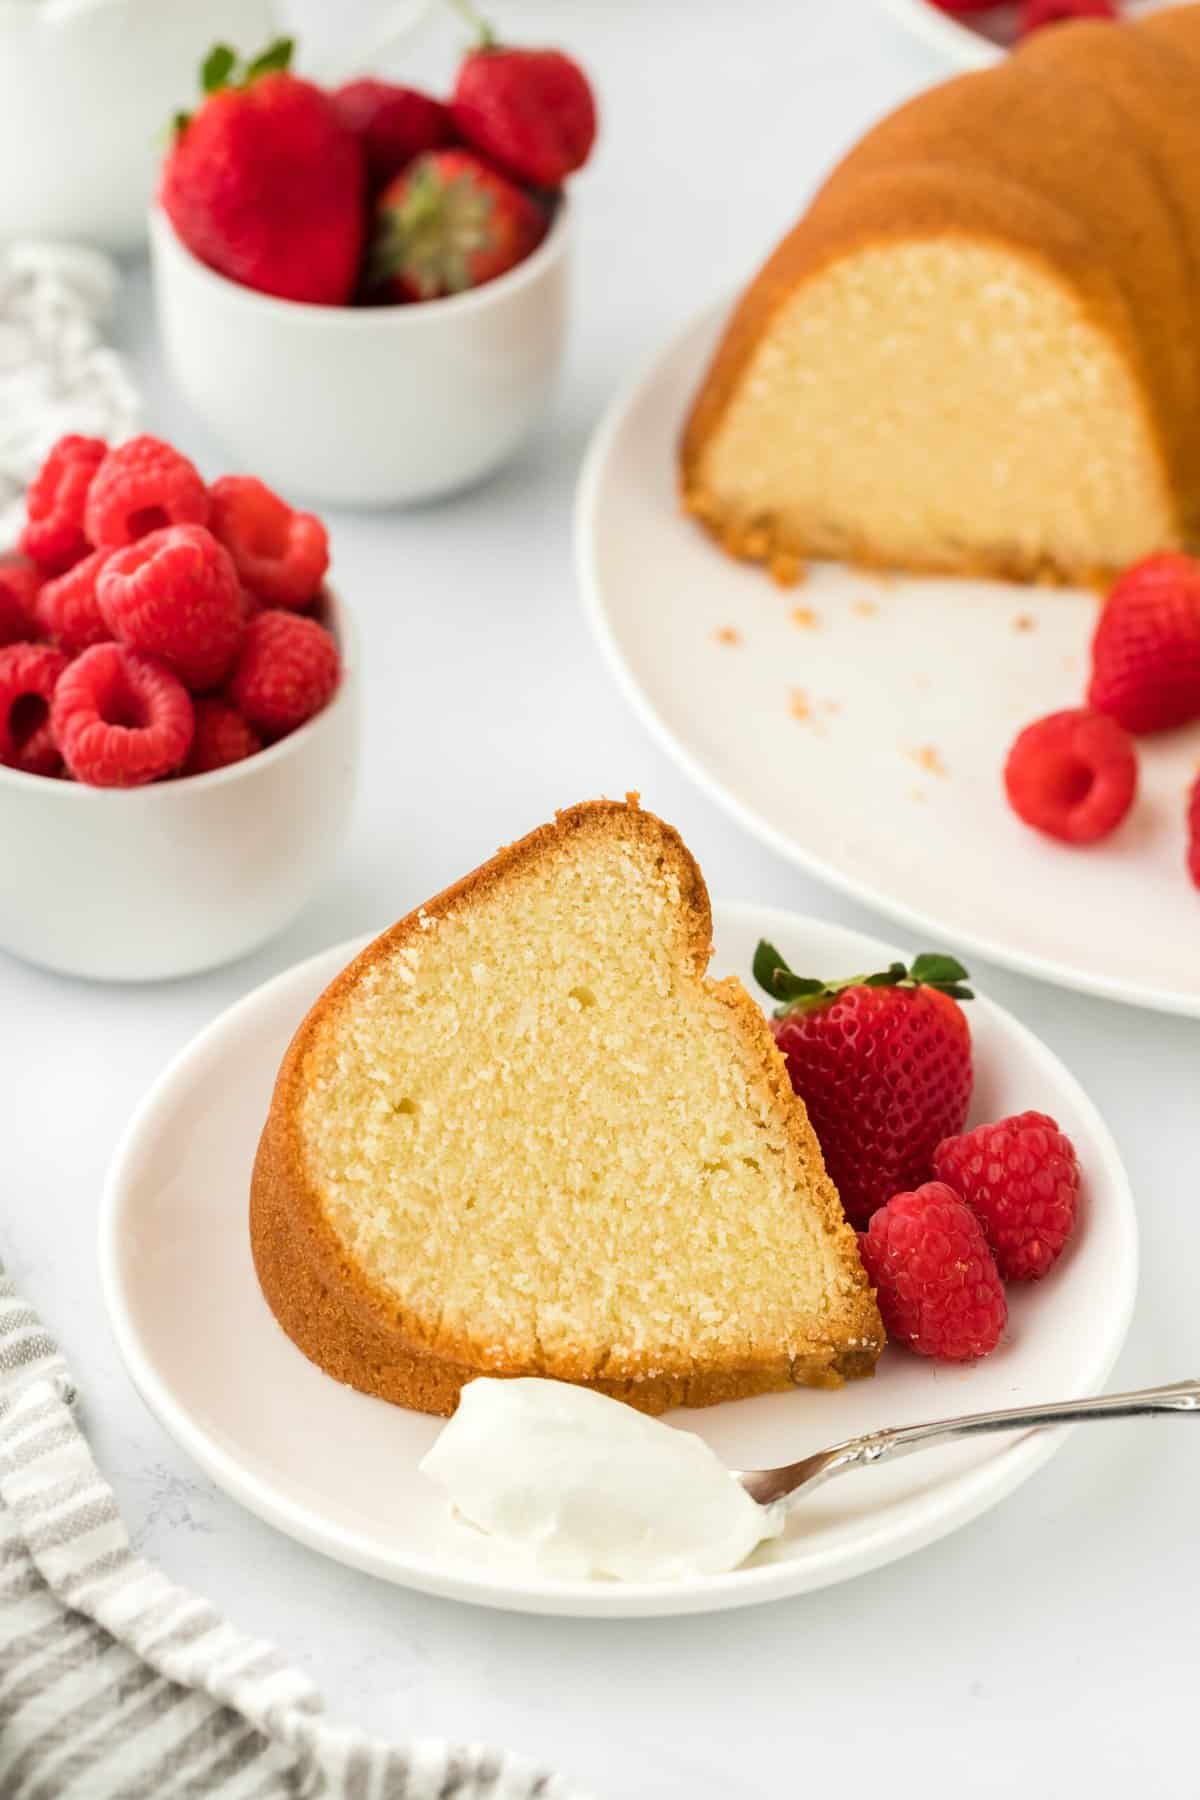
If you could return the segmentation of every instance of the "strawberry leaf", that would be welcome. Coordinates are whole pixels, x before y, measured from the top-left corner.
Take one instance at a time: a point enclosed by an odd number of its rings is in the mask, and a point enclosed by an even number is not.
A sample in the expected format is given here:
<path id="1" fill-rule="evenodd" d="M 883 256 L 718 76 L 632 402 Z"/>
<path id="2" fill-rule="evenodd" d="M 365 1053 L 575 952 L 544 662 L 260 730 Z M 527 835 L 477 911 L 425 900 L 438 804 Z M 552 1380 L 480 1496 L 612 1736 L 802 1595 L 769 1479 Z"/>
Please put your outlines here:
<path id="1" fill-rule="evenodd" d="M 767 940 L 759 940 L 753 959 L 752 970 L 755 982 L 769 994 L 775 995 L 775 978 L 780 973 L 789 973 L 788 965 L 780 953 Z"/>
<path id="2" fill-rule="evenodd" d="M 791 970 L 782 955 L 767 940 L 760 940 L 753 961 L 753 976 L 758 985 L 774 998 L 788 1000 L 817 994 L 823 991 L 824 983 L 816 979 L 798 977 Z"/>
<path id="3" fill-rule="evenodd" d="M 886 970 L 862 978 L 859 985 L 875 988 L 896 986 L 901 984 L 906 978 L 908 972 L 903 962 L 894 962 Z"/>
<path id="4" fill-rule="evenodd" d="M 911 978 L 918 984 L 940 986 L 962 982 L 969 979 L 966 969 L 953 956 L 937 953 L 922 953 L 915 958 L 911 967 Z"/>
<path id="5" fill-rule="evenodd" d="M 294 50 L 294 40 L 289 37 L 283 37 L 276 40 L 247 65 L 245 80 L 246 84 L 266 73 L 287 70 L 290 66 Z"/>
<path id="6" fill-rule="evenodd" d="M 205 95 L 214 93 L 226 87 L 237 63 L 236 52 L 227 44 L 217 43 L 210 52 L 201 67 L 201 83 Z"/>
<path id="7" fill-rule="evenodd" d="M 753 959 L 752 969 L 755 982 L 775 999 L 784 1002 L 776 1011 L 776 1017 L 785 1017 L 791 1012 L 805 1012 L 853 988 L 907 988 L 932 987 L 956 1000 L 968 1000 L 974 997 L 972 990 L 964 984 L 968 978 L 966 969 L 953 957 L 938 953 L 923 953 L 915 958 L 910 968 L 900 961 L 893 961 L 886 970 L 829 981 L 797 976 L 777 949 L 765 940 L 760 940 Z"/>

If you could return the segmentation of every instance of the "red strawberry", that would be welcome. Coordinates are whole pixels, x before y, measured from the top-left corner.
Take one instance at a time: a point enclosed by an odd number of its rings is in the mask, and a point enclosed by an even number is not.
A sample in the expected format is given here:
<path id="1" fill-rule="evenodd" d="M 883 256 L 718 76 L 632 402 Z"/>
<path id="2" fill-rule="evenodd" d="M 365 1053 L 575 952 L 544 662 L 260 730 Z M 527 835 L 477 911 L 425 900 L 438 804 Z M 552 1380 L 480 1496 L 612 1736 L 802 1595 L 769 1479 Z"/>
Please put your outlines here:
<path id="1" fill-rule="evenodd" d="M 1101 613 L 1092 643 L 1092 673 L 1087 700 L 1094 709 L 1108 714 L 1133 733 L 1140 734 L 1173 728 L 1200 717 L 1200 562 L 1181 553 L 1163 553 L 1144 560 L 1125 571 L 1112 590 Z"/>
<path id="2" fill-rule="evenodd" d="M 420 154 L 455 142 L 455 131 L 448 106 L 418 90 L 369 77 L 348 82 L 330 96 L 342 122 L 363 144 L 370 187 L 377 191 Z"/>
<path id="3" fill-rule="evenodd" d="M 469 151 L 448 148 L 421 156 L 386 188 L 378 201 L 370 260 L 370 286 L 375 297 L 400 301 L 429 300 L 475 288 L 507 272 L 527 257 L 544 236 L 547 220 L 542 208 L 526 193 Z"/>
<path id="4" fill-rule="evenodd" d="M 802 1097 L 849 1220 L 861 1226 L 897 1192 L 919 1185 L 929 1176 L 936 1144 L 963 1129 L 973 1081 L 970 1029 L 957 1001 L 972 998 L 962 966 L 948 955 L 919 955 L 908 970 L 899 962 L 880 974 L 834 982 L 796 977 L 772 945 L 760 941 L 754 960 L 755 981 L 782 1004 L 772 1027 L 795 1091 Z"/>
<path id="5" fill-rule="evenodd" d="M 577 63 L 559 51 L 510 48 L 497 44 L 490 28 L 478 21 L 479 45 L 463 59 L 451 103 L 454 124 L 465 141 L 520 180 L 545 188 L 555 188 L 587 161 L 597 133 L 597 111 L 590 83 Z"/>
<path id="6" fill-rule="evenodd" d="M 349 302 L 356 284 L 364 233 L 365 160 L 361 145 L 321 89 L 286 72 L 293 46 L 285 38 L 254 61 L 238 76 L 235 54 L 223 45 L 212 50 L 203 68 L 204 101 L 193 117 L 181 116 L 162 173 L 160 200 L 182 242 L 201 260 L 236 282 L 286 299 L 332 305 Z"/>

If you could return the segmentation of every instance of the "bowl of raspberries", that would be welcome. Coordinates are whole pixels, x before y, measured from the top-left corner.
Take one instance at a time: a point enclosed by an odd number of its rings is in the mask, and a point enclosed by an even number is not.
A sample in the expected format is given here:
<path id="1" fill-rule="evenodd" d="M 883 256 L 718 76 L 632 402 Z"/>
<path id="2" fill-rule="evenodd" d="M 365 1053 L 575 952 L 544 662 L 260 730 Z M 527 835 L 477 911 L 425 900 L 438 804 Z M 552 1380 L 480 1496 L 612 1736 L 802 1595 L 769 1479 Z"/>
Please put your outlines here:
<path id="1" fill-rule="evenodd" d="M 569 216 L 566 183 L 589 157 L 598 125 L 592 89 L 579 66 L 559 50 L 508 47 L 481 24 L 446 100 L 391 82 L 363 78 L 331 91 L 293 72 L 291 40 L 282 40 L 248 63 L 218 45 L 203 65 L 201 103 L 175 120 L 151 220 L 151 245 L 159 325 L 174 378 L 197 412 L 237 457 L 283 491 L 342 506 L 379 506 L 428 500 L 483 479 L 516 451 L 542 420 L 553 390 L 565 337 Z"/>
<path id="2" fill-rule="evenodd" d="M 247 952 L 292 921 L 328 870 L 340 844 L 353 791 L 358 735 L 353 638 L 349 617 L 328 583 L 328 539 L 320 519 L 294 509 L 256 477 L 233 475 L 207 485 L 188 458 L 162 440 L 144 434 L 115 445 L 72 435 L 57 442 L 29 489 L 19 550 L 0 560 L 0 836 L 7 852 L 0 890 L 0 948 L 57 971 L 99 979 L 158 980 L 216 966 Z"/>

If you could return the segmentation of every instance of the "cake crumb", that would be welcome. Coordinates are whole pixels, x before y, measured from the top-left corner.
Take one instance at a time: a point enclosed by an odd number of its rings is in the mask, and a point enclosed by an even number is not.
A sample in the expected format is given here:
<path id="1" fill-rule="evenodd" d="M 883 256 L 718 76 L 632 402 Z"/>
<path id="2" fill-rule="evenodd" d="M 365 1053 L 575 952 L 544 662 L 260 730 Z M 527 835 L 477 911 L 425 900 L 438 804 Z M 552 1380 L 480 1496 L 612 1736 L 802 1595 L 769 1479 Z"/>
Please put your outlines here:
<path id="1" fill-rule="evenodd" d="M 814 704 L 806 690 L 799 688 L 792 688 L 789 709 L 792 718 L 808 726 L 814 736 L 822 737 L 826 736 L 826 724 L 817 716 L 819 712 L 828 714 L 838 710 L 838 703 L 822 701 Z"/>
<path id="2" fill-rule="evenodd" d="M 795 587 L 807 580 L 808 570 L 802 566 L 798 557 L 786 552 L 779 551 L 771 555 L 768 564 L 769 575 L 777 584 L 784 587 Z"/>
<path id="3" fill-rule="evenodd" d="M 820 702 L 821 710 L 827 714 L 834 715 L 841 711 L 841 703 L 835 700 L 827 699 Z"/>
<path id="4" fill-rule="evenodd" d="M 713 634 L 715 641 L 723 645 L 736 646 L 742 642 L 742 633 L 735 627 L 728 625 L 716 628 Z"/>
<path id="5" fill-rule="evenodd" d="M 917 748 L 910 753 L 914 761 L 926 772 L 933 775 L 943 776 L 947 773 L 946 768 L 939 753 L 933 745 L 926 745 Z"/>
<path id="6" fill-rule="evenodd" d="M 804 605 L 798 605 L 792 611 L 790 617 L 792 623 L 798 627 L 808 629 L 815 628 L 820 624 L 819 615 L 811 607 Z"/>
<path id="7" fill-rule="evenodd" d="M 1036 629 L 1036 620 L 1033 615 L 1027 612 L 1016 614 L 1012 622 L 1014 630 L 1019 633 L 1028 633 Z"/>
<path id="8" fill-rule="evenodd" d="M 873 617 L 879 613 L 879 606 L 877 602 L 865 597 L 861 597 L 852 602 L 851 610 L 856 616 L 864 618 Z"/>

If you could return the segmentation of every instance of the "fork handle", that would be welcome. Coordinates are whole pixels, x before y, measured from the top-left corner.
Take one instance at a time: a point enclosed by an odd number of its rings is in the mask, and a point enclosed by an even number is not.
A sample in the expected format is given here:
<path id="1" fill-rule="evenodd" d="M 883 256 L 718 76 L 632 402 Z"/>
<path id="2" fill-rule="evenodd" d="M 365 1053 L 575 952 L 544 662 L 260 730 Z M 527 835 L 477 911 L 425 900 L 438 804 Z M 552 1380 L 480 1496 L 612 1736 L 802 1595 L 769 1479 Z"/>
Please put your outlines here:
<path id="1" fill-rule="evenodd" d="M 849 1441 L 835 1448 L 827 1474 L 908 1454 L 931 1445 L 982 1435 L 1106 1419 L 1127 1418 L 1200 1411 L 1200 1380 L 1186 1380 L 1174 1384 L 1134 1392 L 974 1414 L 952 1419 L 905 1427 L 880 1430 Z"/>

